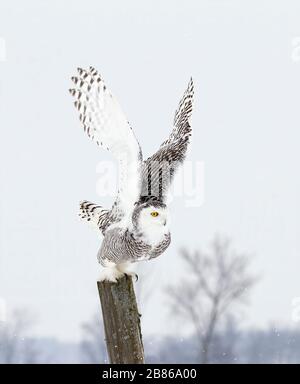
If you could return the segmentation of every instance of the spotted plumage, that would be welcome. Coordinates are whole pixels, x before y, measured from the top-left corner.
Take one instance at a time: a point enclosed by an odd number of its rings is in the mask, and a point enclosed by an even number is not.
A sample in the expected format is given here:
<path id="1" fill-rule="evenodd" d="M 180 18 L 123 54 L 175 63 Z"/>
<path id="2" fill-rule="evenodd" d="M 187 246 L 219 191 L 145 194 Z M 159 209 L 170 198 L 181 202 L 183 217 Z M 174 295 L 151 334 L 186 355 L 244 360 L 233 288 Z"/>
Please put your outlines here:
<path id="1" fill-rule="evenodd" d="M 86 201 L 80 203 L 80 217 L 88 222 L 101 231 L 104 237 L 101 247 L 98 253 L 98 260 L 103 267 L 100 280 L 116 281 L 124 273 L 130 273 L 130 265 L 136 261 L 147 260 L 157 257 L 166 250 L 170 243 L 171 239 L 169 228 L 169 213 L 166 205 L 169 188 L 176 171 L 183 162 L 185 157 L 191 134 L 190 118 L 192 113 L 194 89 L 191 79 L 175 113 L 173 128 L 169 137 L 162 143 L 157 152 L 143 162 L 142 151 L 133 131 L 113 94 L 108 90 L 101 76 L 95 68 L 91 67 L 87 70 L 78 68 L 78 74 L 72 78 L 75 88 L 69 90 L 75 100 L 74 104 L 79 114 L 79 118 L 87 135 L 99 146 L 111 152 L 118 162 L 120 173 L 119 187 L 116 199 L 111 209 L 106 209 L 96 204 Z"/>

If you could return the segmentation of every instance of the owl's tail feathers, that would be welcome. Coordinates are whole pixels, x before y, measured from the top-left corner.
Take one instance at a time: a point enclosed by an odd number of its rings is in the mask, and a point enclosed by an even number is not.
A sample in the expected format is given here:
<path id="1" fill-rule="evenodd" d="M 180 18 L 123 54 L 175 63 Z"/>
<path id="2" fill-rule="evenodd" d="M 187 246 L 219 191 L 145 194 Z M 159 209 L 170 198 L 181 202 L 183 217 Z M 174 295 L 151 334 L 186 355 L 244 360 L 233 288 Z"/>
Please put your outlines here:
<path id="1" fill-rule="evenodd" d="M 83 220 L 87 222 L 94 228 L 101 231 L 103 233 L 108 225 L 109 223 L 109 210 L 105 209 L 101 206 L 97 205 L 86 200 L 81 202 L 80 203 L 80 208 L 79 217 Z"/>

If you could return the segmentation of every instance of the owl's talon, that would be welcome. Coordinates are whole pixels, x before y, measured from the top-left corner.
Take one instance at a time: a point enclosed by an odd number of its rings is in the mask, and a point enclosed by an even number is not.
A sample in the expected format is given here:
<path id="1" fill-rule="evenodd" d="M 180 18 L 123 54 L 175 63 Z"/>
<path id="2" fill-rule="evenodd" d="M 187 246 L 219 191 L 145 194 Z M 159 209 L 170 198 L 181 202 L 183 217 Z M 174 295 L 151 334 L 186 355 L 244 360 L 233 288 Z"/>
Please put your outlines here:
<path id="1" fill-rule="evenodd" d="M 133 277 L 135 278 L 135 282 L 139 281 L 138 280 L 138 274 L 137 274 L 133 272 L 129 272 L 131 273 L 126 272 L 126 273 L 123 274 L 127 277 L 125 278 Z"/>

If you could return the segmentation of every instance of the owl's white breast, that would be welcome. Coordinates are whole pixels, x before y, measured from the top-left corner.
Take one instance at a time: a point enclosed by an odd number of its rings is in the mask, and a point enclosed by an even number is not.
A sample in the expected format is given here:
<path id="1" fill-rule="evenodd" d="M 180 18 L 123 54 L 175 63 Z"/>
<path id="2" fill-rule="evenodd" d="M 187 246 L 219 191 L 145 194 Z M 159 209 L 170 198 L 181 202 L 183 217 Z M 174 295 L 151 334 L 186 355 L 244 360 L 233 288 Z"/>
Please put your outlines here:
<path id="1" fill-rule="evenodd" d="M 143 225 L 142 230 L 142 234 L 141 238 L 145 243 L 150 245 L 151 247 L 155 247 L 159 245 L 164 239 L 166 234 L 169 232 L 169 228 L 165 225 L 162 225 L 152 224 L 148 222 Z"/>

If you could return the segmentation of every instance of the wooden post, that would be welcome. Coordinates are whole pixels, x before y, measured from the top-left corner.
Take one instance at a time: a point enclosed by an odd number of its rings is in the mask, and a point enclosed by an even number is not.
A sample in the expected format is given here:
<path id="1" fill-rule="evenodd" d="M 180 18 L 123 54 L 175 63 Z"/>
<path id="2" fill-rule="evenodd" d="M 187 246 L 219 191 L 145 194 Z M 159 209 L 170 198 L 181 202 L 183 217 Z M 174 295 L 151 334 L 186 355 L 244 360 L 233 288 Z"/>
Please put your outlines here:
<path id="1" fill-rule="evenodd" d="M 133 285 L 132 278 L 125 276 L 119 279 L 117 283 L 105 282 L 98 282 L 98 288 L 102 310 L 107 349 L 110 363 L 113 364 L 145 364 L 140 322 L 140 315 L 138 311 Z"/>

